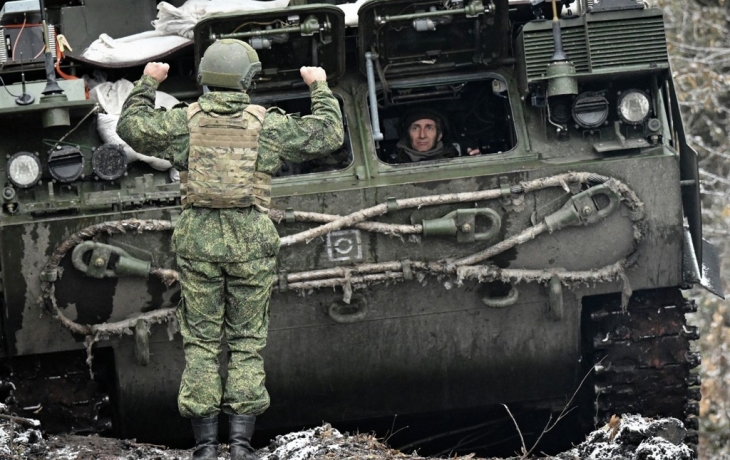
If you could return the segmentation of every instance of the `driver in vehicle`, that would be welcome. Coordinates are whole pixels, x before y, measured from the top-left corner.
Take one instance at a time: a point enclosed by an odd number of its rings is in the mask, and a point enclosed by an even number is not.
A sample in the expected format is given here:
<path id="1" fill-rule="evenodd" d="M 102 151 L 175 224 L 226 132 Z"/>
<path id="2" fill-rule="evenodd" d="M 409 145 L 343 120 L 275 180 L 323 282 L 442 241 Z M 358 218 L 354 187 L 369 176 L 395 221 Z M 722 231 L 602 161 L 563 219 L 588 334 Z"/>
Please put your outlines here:
<path id="1" fill-rule="evenodd" d="M 443 142 L 445 129 L 443 119 L 437 112 L 426 109 L 419 109 L 406 114 L 403 119 L 401 125 L 405 128 L 401 138 L 396 145 L 396 150 L 393 156 L 394 163 L 404 163 L 451 158 L 459 156 L 459 152 L 452 144 Z M 466 152 L 470 155 L 478 155 L 480 151 L 474 148 L 468 148 Z"/>

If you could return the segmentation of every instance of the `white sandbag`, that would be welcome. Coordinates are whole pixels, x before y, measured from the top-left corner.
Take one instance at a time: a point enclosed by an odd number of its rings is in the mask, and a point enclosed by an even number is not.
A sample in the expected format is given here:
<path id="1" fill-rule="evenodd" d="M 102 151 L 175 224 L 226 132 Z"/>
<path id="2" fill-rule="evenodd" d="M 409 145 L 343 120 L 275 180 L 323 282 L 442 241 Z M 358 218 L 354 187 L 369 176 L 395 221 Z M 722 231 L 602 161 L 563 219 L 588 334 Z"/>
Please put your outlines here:
<path id="1" fill-rule="evenodd" d="M 90 44 L 82 55 L 85 59 L 102 64 L 113 64 L 144 63 L 156 57 L 162 56 L 176 48 L 192 43 L 192 40 L 176 35 L 164 35 L 157 31 L 148 31 L 117 39 L 102 33 L 99 38 Z"/>
<path id="2" fill-rule="evenodd" d="M 156 20 L 152 22 L 155 30 L 163 34 L 174 34 L 192 39 L 195 24 L 202 19 L 216 14 L 239 13 L 288 7 L 289 0 L 260 1 L 256 0 L 188 0 L 182 6 L 178 8 L 163 1 L 158 4 L 158 15 Z"/>
<path id="3" fill-rule="evenodd" d="M 106 113 L 99 113 L 97 120 L 97 130 L 104 143 L 108 143 L 122 145 L 127 157 L 127 162 L 141 161 L 149 164 L 152 168 L 163 171 L 170 169 L 172 165 L 169 161 L 136 152 L 117 135 L 116 128 L 123 104 L 133 88 L 133 84 L 129 80 L 122 79 L 115 82 L 106 82 L 99 84 L 90 91 L 90 98 L 96 100 Z M 180 102 L 176 98 L 166 93 L 156 91 L 155 108 L 163 107 L 169 110 Z"/>
<path id="4" fill-rule="evenodd" d="M 119 137 L 116 133 L 116 127 L 120 116 L 100 113 L 97 119 L 97 129 L 104 143 L 121 145 L 126 155 L 128 164 L 137 161 L 141 161 L 147 163 L 156 170 L 165 171 L 173 167 L 169 161 L 151 156 L 144 155 L 139 153 L 134 150 Z"/>
<path id="5" fill-rule="evenodd" d="M 124 102 L 131 92 L 133 88 L 133 83 L 125 79 L 121 79 L 115 82 L 104 82 L 99 84 L 89 91 L 90 98 L 98 102 L 107 114 L 120 115 Z M 169 110 L 176 105 L 179 104 L 179 100 L 168 94 L 157 90 L 155 98 L 155 108 L 163 107 Z"/>
<path id="6" fill-rule="evenodd" d="M 115 82 L 105 82 L 99 84 L 90 90 L 89 95 L 91 99 L 96 100 L 107 114 L 119 116 L 124 102 L 133 88 L 133 83 L 125 79 L 121 79 Z"/>

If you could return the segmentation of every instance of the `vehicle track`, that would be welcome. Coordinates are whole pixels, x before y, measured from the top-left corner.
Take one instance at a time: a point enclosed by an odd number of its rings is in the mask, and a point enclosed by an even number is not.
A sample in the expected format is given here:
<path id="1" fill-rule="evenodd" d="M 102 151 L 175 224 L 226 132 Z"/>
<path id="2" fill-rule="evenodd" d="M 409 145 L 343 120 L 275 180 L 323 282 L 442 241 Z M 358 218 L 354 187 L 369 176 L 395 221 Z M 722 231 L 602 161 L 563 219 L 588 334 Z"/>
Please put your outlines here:
<path id="1" fill-rule="evenodd" d="M 686 324 L 685 314 L 696 311 L 695 301 L 684 298 L 678 287 L 634 292 L 626 309 L 621 309 L 619 294 L 596 296 L 584 300 L 584 316 L 585 338 L 590 341 L 594 370 L 595 423 L 598 427 L 609 421 L 613 414 L 640 414 L 646 417 L 673 417 L 682 421 L 687 429 L 686 443 L 696 452 L 698 440 L 698 421 L 700 393 L 700 375 L 690 371 L 700 365 L 700 354 L 690 350 L 691 342 L 700 338 L 697 328 Z"/>

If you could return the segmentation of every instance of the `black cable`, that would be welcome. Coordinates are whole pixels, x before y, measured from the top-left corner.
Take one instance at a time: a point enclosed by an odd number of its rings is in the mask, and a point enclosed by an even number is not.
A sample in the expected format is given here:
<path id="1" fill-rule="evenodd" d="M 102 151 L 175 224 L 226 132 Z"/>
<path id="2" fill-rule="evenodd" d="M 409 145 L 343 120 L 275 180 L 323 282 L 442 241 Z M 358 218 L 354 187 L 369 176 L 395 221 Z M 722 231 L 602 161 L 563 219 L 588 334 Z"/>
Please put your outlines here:
<path id="1" fill-rule="evenodd" d="M 0 78 L 0 83 L 2 83 L 2 85 L 8 93 L 11 96 L 17 98 L 21 96 L 17 95 L 16 95 L 10 92 L 1 76 Z"/>

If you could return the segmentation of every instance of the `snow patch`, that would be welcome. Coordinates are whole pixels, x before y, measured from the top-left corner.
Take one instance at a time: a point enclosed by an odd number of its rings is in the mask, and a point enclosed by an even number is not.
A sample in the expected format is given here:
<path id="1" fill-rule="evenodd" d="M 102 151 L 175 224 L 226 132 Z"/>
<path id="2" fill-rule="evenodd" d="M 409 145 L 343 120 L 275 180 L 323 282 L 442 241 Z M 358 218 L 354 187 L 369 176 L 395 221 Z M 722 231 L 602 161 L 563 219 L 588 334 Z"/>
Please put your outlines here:
<path id="1" fill-rule="evenodd" d="M 340 448 L 338 445 L 324 445 L 321 440 L 323 438 L 329 438 L 334 441 L 345 438 L 340 432 L 329 425 L 324 426 L 299 432 L 290 433 L 285 435 L 277 436 L 270 446 L 258 452 L 261 460 L 301 460 L 324 457 L 329 453 L 336 451 Z"/>
<path id="2" fill-rule="evenodd" d="M 694 456 L 692 450 L 684 442 L 687 431 L 679 420 L 673 418 L 651 419 L 636 415 L 625 415 L 620 418 L 616 417 L 604 427 L 589 434 L 584 442 L 567 452 L 556 457 L 560 459 L 572 459 L 576 458 L 594 460 L 691 460 Z"/>

